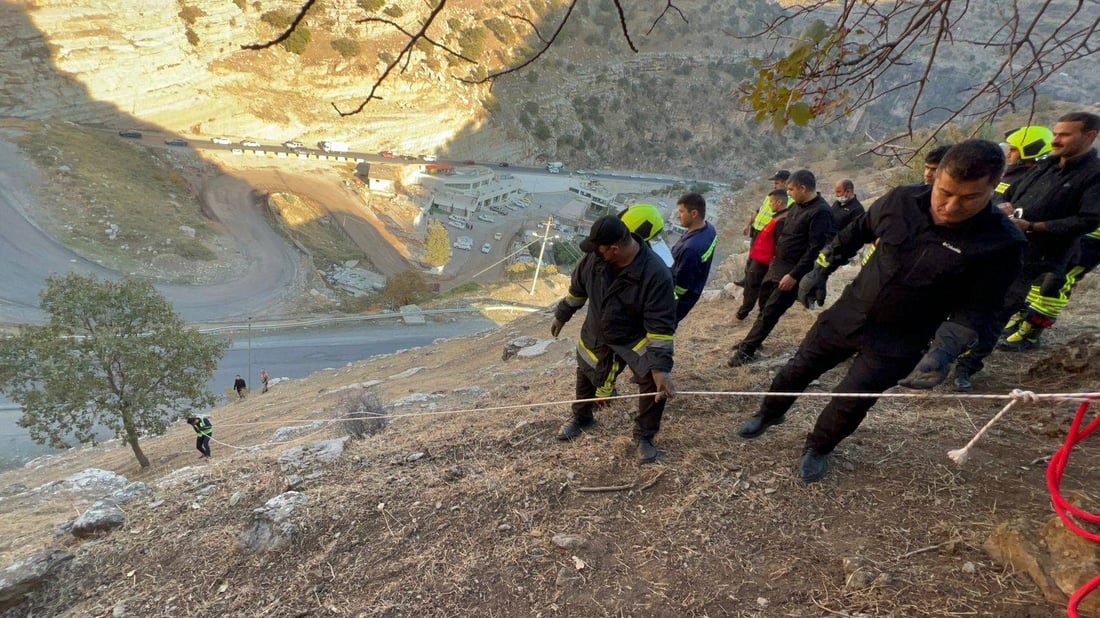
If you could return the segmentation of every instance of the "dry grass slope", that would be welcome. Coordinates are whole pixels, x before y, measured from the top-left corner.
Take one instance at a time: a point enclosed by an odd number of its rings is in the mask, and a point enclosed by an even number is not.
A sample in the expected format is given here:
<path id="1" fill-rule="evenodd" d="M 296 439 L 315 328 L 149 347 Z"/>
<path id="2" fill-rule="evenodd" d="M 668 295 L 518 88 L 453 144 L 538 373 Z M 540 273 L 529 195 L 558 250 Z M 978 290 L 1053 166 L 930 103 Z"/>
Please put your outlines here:
<path id="1" fill-rule="evenodd" d="M 752 399 L 681 397 L 672 402 L 657 443 L 664 453 L 658 464 L 638 468 L 629 438 L 631 403 L 619 401 L 582 440 L 566 445 L 553 439 L 567 407 L 536 405 L 572 397 L 574 321 L 544 356 L 501 361 L 502 344 L 520 335 L 546 336 L 548 316 L 533 313 L 493 332 L 364 362 L 288 383 L 215 412 L 216 438 L 246 451 L 215 444 L 215 461 L 179 474 L 182 483 L 156 489 L 157 507 L 144 500 L 128 506 L 126 528 L 89 543 L 41 533 L 21 537 L 23 549 L 59 543 L 78 557 L 58 583 L 36 595 L 34 615 L 107 616 L 118 603 L 134 616 L 955 616 L 1015 618 L 1063 615 L 1029 581 L 1002 570 L 980 549 L 991 529 L 1004 520 L 1026 519 L 1038 527 L 1050 514 L 1040 459 L 1055 450 L 1068 423 L 1069 404 L 1022 407 L 990 433 L 961 469 L 947 459 L 1001 404 L 947 400 L 879 403 L 856 434 L 840 447 L 827 481 L 805 487 L 791 473 L 821 400 L 800 401 L 787 422 L 756 441 L 740 441 L 733 429 L 758 403 Z M 391 403 L 419 392 L 439 397 L 394 408 L 399 415 L 381 433 L 360 441 L 302 490 L 313 500 L 300 518 L 301 539 L 287 551 L 256 557 L 235 549 L 252 511 L 286 488 L 275 458 L 291 444 L 265 445 L 276 427 L 332 418 L 358 390 L 341 387 L 416 370 L 370 389 Z M 676 379 L 679 390 L 764 390 L 771 377 L 757 366 L 731 370 L 723 365 L 729 349 L 749 326 L 732 323 L 733 300 L 701 304 L 678 332 Z M 1098 390 L 1100 363 L 1085 364 L 1071 379 L 1047 359 L 1062 356 L 1068 339 L 1094 331 L 1098 295 L 1094 286 L 1083 291 L 1041 353 L 993 356 L 991 393 L 1017 385 Z M 105 452 L 75 451 L 38 470 L 5 474 L 5 482 L 40 483 L 95 464 L 147 482 L 192 463 L 191 429 L 183 425 L 146 445 L 155 468 L 138 474 L 121 446 Z M 795 307 L 766 345 L 765 357 L 777 357 L 794 347 L 814 316 Z M 1100 444 L 1081 445 L 1067 475 L 1067 490 L 1096 487 Z M 844 558 L 860 559 L 879 577 L 866 587 L 845 585 Z M 0 521 L 4 535 L 61 518 L 53 511 L 35 521 L 6 512 Z M 565 551 L 551 541 L 558 532 L 583 535 L 585 545 Z M 430 413 L 505 405 L 517 408 L 448 415 Z M 339 433 L 336 425 L 296 440 L 300 443 Z M 823 390 L 840 380 L 835 371 L 822 378 Z"/>

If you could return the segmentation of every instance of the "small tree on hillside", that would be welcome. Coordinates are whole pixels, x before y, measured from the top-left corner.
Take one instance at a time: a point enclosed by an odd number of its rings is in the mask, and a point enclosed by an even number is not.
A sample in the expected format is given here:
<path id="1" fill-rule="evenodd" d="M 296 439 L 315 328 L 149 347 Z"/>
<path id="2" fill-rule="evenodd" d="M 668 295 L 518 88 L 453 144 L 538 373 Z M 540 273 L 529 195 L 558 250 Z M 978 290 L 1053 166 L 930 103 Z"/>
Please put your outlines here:
<path id="1" fill-rule="evenodd" d="M 422 275 L 414 271 L 407 271 L 388 278 L 382 294 L 385 299 L 398 305 L 414 304 L 429 297 L 430 291 Z"/>
<path id="2" fill-rule="evenodd" d="M 426 239 L 426 248 L 423 260 L 432 267 L 440 267 L 446 265 L 450 260 L 450 251 L 449 238 L 445 228 L 438 220 L 430 219 L 428 225 Z"/>
<path id="3" fill-rule="evenodd" d="M 25 408 L 18 425 L 28 429 L 33 440 L 59 448 L 70 447 L 69 441 L 94 444 L 96 426 L 106 426 L 129 445 L 142 468 L 150 464 L 139 445 L 139 437 L 163 434 L 178 409 L 209 408 L 216 400 L 207 385 L 228 343 L 186 327 L 167 300 L 148 283 L 139 280 L 101 281 L 92 276 L 72 274 L 47 278 L 47 289 L 41 294 L 41 307 L 50 315 L 47 325 L 31 327 L 15 338 L 0 342 L 0 391 Z"/>

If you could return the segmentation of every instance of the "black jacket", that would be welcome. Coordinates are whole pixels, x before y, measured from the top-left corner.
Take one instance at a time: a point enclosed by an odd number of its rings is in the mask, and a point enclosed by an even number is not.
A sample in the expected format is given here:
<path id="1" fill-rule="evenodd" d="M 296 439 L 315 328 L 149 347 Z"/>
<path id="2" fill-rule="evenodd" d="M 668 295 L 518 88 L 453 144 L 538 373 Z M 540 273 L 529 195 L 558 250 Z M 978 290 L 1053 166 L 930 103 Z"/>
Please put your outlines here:
<path id="1" fill-rule="evenodd" d="M 1094 230 L 1100 225 L 1100 161 L 1094 148 L 1084 155 L 1072 160 L 1063 168 L 1059 166 L 1060 158 L 1051 157 L 1038 163 L 1022 178 L 1010 186 L 1005 193 L 1005 200 L 1023 211 L 1023 219 L 1033 223 L 1044 222 L 1047 232 L 1028 234 L 1029 245 L 1027 259 L 1059 262 L 1066 257 L 1077 238 Z"/>
<path id="2" fill-rule="evenodd" d="M 965 222 L 949 226 L 934 225 L 930 211 L 931 186 L 907 186 L 896 188 L 875 202 L 866 213 L 840 232 L 825 252 L 831 271 L 846 263 L 865 244 L 879 238 L 876 251 L 834 304 L 818 320 L 842 338 L 860 332 L 875 350 L 911 353 L 924 347 L 946 318 L 979 333 L 987 331 L 1003 306 L 1004 293 L 1019 271 L 1025 236 L 992 204 Z"/>
<path id="3" fill-rule="evenodd" d="M 1010 187 L 1017 183 L 1035 166 L 1033 165 L 1024 165 L 1020 162 L 1007 168 L 994 192 L 992 200 L 994 205 L 998 205 L 1006 201 L 1005 194 Z"/>
<path id="4" fill-rule="evenodd" d="M 865 209 L 857 197 L 853 196 L 848 202 L 842 204 L 838 201 L 834 202 L 831 208 L 834 220 L 834 227 L 836 231 L 842 230 L 859 216 L 865 212 Z"/>
<path id="5" fill-rule="evenodd" d="M 782 231 L 776 238 L 775 256 L 765 277 L 765 281 L 778 281 L 788 274 L 798 280 L 811 270 L 820 251 L 835 234 L 833 216 L 828 204 L 818 193 L 815 198 L 806 204 L 796 203 L 789 206 Z"/>
<path id="6" fill-rule="evenodd" d="M 595 253 L 587 253 L 574 269 L 568 295 L 557 304 L 554 316 L 564 324 L 587 302 L 588 310 L 578 342 L 578 352 L 583 361 L 603 375 L 616 355 L 627 363 L 637 375 L 644 375 L 651 370 L 671 371 L 673 364 L 673 339 L 676 327 L 676 301 L 673 291 L 672 272 L 638 235 L 633 236 L 640 246 L 639 252 L 631 263 L 618 271 Z"/>

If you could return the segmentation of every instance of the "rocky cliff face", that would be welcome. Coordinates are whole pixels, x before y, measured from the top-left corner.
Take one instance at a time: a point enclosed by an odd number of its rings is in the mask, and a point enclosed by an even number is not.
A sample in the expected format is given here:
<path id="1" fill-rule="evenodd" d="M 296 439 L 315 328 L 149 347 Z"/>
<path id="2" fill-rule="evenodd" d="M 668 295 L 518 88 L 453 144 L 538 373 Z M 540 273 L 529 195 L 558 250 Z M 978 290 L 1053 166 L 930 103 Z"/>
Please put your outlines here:
<path id="1" fill-rule="evenodd" d="M 380 93 L 385 100 L 372 102 L 368 113 L 341 118 L 331 104 L 351 109 L 364 97 L 384 65 L 373 48 L 347 61 L 328 44 L 335 37 L 388 40 L 381 26 L 372 30 L 354 22 L 365 14 L 353 0 L 327 2 L 308 22 L 314 39 L 302 57 L 278 48 L 259 51 L 241 50 L 241 45 L 271 39 L 278 31 L 260 19 L 262 14 L 253 4 L 229 2 L 151 2 L 132 0 L 105 3 L 88 0 L 32 0 L 0 5 L 0 115 L 44 119 L 58 119 L 120 127 L 153 125 L 173 132 L 280 140 L 342 139 L 362 149 L 380 148 L 431 149 L 479 123 L 485 87 L 469 87 L 423 65 L 424 53 L 416 52 L 408 70 Z M 295 2 L 284 2 L 284 11 L 296 9 Z"/>

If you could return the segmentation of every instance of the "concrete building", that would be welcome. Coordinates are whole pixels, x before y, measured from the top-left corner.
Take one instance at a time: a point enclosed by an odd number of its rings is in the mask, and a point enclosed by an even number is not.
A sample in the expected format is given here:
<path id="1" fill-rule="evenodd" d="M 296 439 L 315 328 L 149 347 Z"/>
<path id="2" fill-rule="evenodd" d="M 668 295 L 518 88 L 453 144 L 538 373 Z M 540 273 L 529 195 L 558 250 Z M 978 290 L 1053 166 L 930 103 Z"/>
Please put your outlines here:
<path id="1" fill-rule="evenodd" d="M 417 182 L 431 193 L 428 208 L 435 206 L 445 211 L 469 217 L 475 213 L 486 209 L 495 204 L 503 204 L 522 192 L 521 183 L 509 174 L 497 174 L 490 169 L 482 166 L 468 166 L 454 167 L 446 165 L 426 165 L 417 178 Z"/>

